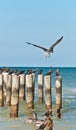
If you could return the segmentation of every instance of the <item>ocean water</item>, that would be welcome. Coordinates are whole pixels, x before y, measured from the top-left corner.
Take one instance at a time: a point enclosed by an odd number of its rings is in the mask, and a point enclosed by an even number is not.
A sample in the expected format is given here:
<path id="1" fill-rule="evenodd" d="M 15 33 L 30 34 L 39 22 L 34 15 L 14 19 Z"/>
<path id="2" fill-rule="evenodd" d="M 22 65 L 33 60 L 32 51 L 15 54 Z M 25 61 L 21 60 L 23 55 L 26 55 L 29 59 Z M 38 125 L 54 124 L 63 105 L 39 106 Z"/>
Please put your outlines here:
<path id="1" fill-rule="evenodd" d="M 52 118 L 54 123 L 53 130 L 76 130 L 76 68 L 69 67 L 65 68 L 61 67 L 60 68 L 56 67 L 58 68 L 53 68 L 52 81 L 52 97 L 53 113 Z M 0 130 L 35 130 L 37 127 L 35 125 L 31 124 L 25 124 L 24 120 L 30 116 L 32 115 L 26 108 L 25 101 L 21 101 L 23 102 L 19 102 L 19 117 L 15 119 L 10 119 L 10 107 L 7 107 L 6 105 L 2 108 L 0 108 Z M 61 112 L 62 114 L 61 119 L 57 119 L 56 117 L 56 113 L 55 96 L 56 98 L 55 91 L 55 75 L 56 69 L 58 69 L 60 70 L 60 74 L 62 77 L 62 108 Z M 37 91 L 37 75 L 36 73 L 35 88 L 35 111 L 37 112 L 39 120 L 44 118 L 40 115 L 45 111 L 45 103 L 41 104 L 42 105 L 38 104 Z M 43 71 L 43 75 L 47 74 L 45 73 L 51 68 L 47 67 L 38 67 L 38 70 L 42 69 Z M 12 69 L 25 70 L 26 72 L 29 67 L 9 67 Z M 37 67 L 33 67 L 34 70 Z"/>

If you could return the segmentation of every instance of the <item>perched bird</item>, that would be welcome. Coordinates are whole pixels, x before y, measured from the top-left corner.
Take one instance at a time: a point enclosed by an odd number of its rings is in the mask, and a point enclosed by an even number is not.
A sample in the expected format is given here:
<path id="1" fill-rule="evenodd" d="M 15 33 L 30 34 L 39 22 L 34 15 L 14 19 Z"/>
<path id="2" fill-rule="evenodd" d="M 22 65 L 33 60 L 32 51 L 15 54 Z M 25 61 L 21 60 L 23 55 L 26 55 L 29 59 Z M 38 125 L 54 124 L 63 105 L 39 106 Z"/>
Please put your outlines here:
<path id="1" fill-rule="evenodd" d="M 9 72 L 11 70 L 7 67 L 3 67 L 2 70 L 4 72 Z"/>
<path id="2" fill-rule="evenodd" d="M 18 72 L 17 68 L 16 70 L 14 70 L 13 74 L 17 74 Z"/>
<path id="3" fill-rule="evenodd" d="M 56 76 L 59 76 L 60 74 L 60 72 L 58 68 L 56 71 Z"/>
<path id="4" fill-rule="evenodd" d="M 26 71 L 24 70 L 21 71 L 16 73 L 18 75 L 22 74 Z"/>
<path id="5" fill-rule="evenodd" d="M 32 70 L 32 73 L 36 73 L 38 69 L 37 67 L 36 69 Z"/>
<path id="6" fill-rule="evenodd" d="M 29 43 L 31 42 L 26 42 L 27 44 L 32 45 L 35 47 L 42 49 L 45 53 L 46 58 L 48 55 L 50 58 L 50 53 L 53 53 L 54 47 L 63 39 L 63 35 L 61 38 L 56 41 L 53 45 L 51 45 L 49 49 L 45 48 L 46 47 L 39 46 L 35 44 Z"/>
<path id="7" fill-rule="evenodd" d="M 31 70 L 33 69 L 31 68 L 27 70 L 26 74 L 29 74 L 36 73 L 38 69 L 36 68 L 35 70 Z"/>
<path id="8" fill-rule="evenodd" d="M 47 75 L 51 75 L 53 71 L 51 66 L 50 69 L 46 74 Z"/>
<path id="9" fill-rule="evenodd" d="M 26 74 L 32 74 L 32 69 L 31 68 L 27 70 Z"/>
<path id="10" fill-rule="evenodd" d="M 15 75 L 19 76 L 20 72 L 16 69 L 17 70 L 13 70 L 13 72 L 9 72 L 13 75 Z"/>
<path id="11" fill-rule="evenodd" d="M 42 70 L 43 69 L 39 70 L 38 74 L 42 74 Z"/>
<path id="12" fill-rule="evenodd" d="M 8 74 L 10 75 L 14 73 L 14 70 L 10 70 Z"/>

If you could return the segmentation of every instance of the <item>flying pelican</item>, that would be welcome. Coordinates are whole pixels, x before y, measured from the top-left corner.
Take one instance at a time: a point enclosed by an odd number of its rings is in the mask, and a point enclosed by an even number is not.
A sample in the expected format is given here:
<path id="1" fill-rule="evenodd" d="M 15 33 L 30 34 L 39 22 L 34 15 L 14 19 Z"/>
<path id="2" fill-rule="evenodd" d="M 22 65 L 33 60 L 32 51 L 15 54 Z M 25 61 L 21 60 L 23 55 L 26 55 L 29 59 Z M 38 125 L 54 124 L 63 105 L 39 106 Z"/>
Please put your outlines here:
<path id="1" fill-rule="evenodd" d="M 50 58 L 50 53 L 53 53 L 53 50 L 56 45 L 63 39 L 63 35 L 61 38 L 56 41 L 53 45 L 51 45 L 49 49 L 45 48 L 46 47 L 39 46 L 35 44 L 29 43 L 31 42 L 26 42 L 27 44 L 32 45 L 41 49 L 45 52 L 45 56 L 47 57 L 48 55 Z"/>

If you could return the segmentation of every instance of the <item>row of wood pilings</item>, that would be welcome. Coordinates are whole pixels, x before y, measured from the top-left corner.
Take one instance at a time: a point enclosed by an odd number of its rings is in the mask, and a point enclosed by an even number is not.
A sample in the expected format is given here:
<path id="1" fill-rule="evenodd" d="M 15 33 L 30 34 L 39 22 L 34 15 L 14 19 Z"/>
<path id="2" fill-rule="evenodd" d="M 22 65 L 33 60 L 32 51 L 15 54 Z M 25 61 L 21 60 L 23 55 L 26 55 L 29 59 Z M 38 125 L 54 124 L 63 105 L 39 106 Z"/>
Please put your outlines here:
<path id="1" fill-rule="evenodd" d="M 10 106 L 10 117 L 18 117 L 19 101 L 20 99 L 21 101 L 25 100 L 26 104 L 28 109 L 34 109 L 34 98 L 35 90 L 34 92 L 35 88 L 35 74 L 32 74 L 34 73 L 28 75 L 22 74 L 18 75 L 18 76 L 15 74 L 8 74 L 7 72 L 3 72 L 5 73 L 0 74 L 0 107 L 3 107 L 5 103 L 8 106 Z M 43 103 L 43 94 L 45 98 L 45 105 L 46 109 L 50 109 L 51 108 L 52 110 L 52 77 L 49 75 L 44 76 L 41 74 L 39 74 L 38 77 L 38 92 L 37 90 L 38 96 L 38 101 L 39 103 Z M 60 76 L 56 76 L 55 80 L 56 94 L 56 105 L 57 117 L 59 118 L 61 117 L 61 113 L 60 111 L 62 107 L 62 77 Z"/>

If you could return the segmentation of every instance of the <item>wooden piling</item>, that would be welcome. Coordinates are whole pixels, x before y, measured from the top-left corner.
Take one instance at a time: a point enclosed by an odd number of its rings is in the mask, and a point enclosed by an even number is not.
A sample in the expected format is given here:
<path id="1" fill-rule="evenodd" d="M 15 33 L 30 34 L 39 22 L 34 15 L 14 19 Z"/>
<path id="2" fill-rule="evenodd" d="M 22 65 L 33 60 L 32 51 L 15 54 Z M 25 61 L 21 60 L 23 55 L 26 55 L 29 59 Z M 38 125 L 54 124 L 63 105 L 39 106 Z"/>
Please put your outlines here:
<path id="1" fill-rule="evenodd" d="M 4 106 L 3 93 L 3 77 L 1 73 L 0 76 L 0 107 L 3 107 Z"/>
<path id="2" fill-rule="evenodd" d="M 46 109 L 50 109 L 51 108 L 52 110 L 52 100 L 51 87 L 51 76 L 47 75 L 45 76 L 44 77 L 44 81 L 45 93 L 45 99 Z"/>
<path id="3" fill-rule="evenodd" d="M 3 90 L 4 96 L 4 100 L 6 100 L 6 88 L 8 80 L 8 72 L 4 72 L 2 73 L 3 77 Z"/>
<path id="4" fill-rule="evenodd" d="M 32 109 L 30 108 L 34 108 L 34 104 L 33 95 L 34 95 L 33 90 L 33 77 L 30 73 L 30 75 L 26 75 L 26 102 L 27 108 Z"/>
<path id="5" fill-rule="evenodd" d="M 22 102 L 25 98 L 25 75 L 23 74 L 18 75 L 20 76 L 20 85 L 19 94 L 19 98 Z"/>
<path id="6" fill-rule="evenodd" d="M 33 81 L 33 99 L 34 101 L 34 97 L 35 87 L 35 73 L 32 73 Z"/>
<path id="7" fill-rule="evenodd" d="M 10 117 L 14 117 L 12 118 L 18 117 L 18 111 L 19 107 L 18 109 L 19 103 L 19 91 L 20 81 L 18 80 L 20 80 L 19 76 L 18 76 L 14 74 L 13 76 L 12 74 L 12 89 L 11 102 L 11 106 Z"/>
<path id="8" fill-rule="evenodd" d="M 8 80 L 6 86 L 6 104 L 7 106 L 11 106 L 11 95 L 12 83 L 12 75 L 8 75 Z"/>
<path id="9" fill-rule="evenodd" d="M 60 118 L 61 116 L 61 112 L 60 111 L 62 107 L 62 77 L 60 76 L 56 76 L 56 84 L 55 82 L 56 90 L 56 107 L 57 111 L 56 109 L 57 113 L 57 118 Z"/>
<path id="10" fill-rule="evenodd" d="M 25 74 L 24 79 L 25 84 L 24 95 L 24 99 L 26 102 L 26 76 Z"/>
<path id="11" fill-rule="evenodd" d="M 38 76 L 38 101 L 39 103 L 43 103 L 43 76 L 44 75 L 40 74 Z"/>

